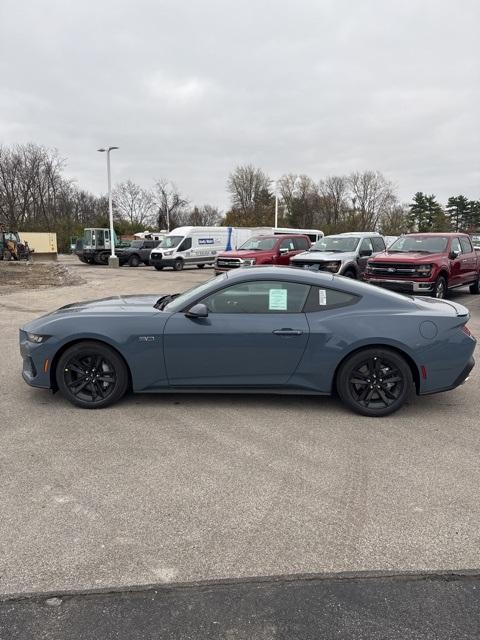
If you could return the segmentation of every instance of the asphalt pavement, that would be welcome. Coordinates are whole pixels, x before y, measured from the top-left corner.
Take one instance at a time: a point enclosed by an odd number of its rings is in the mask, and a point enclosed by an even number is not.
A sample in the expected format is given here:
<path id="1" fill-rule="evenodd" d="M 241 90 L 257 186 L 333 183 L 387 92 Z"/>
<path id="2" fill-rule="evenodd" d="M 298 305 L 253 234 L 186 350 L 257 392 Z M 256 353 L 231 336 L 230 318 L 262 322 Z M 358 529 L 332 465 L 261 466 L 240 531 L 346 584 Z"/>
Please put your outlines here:
<path id="1" fill-rule="evenodd" d="M 211 269 L 157 272 L 150 268 L 110 270 L 106 267 L 92 267 L 69 261 L 87 283 L 79 286 L 21 292 L 0 297 L 0 494 L 2 510 L 0 521 L 0 594 L 123 588 L 144 585 L 282 575 L 360 571 L 454 571 L 480 568 L 479 499 L 480 474 L 479 367 L 463 387 L 437 396 L 413 398 L 402 411 L 382 420 L 365 418 L 348 412 L 336 399 L 286 396 L 132 395 L 113 408 L 91 412 L 72 407 L 60 395 L 30 388 L 21 379 L 17 332 L 22 323 L 70 302 L 120 293 L 169 293 L 183 290 L 213 275 Z M 463 292 L 451 296 L 472 310 L 471 330 L 480 336 L 480 297 Z"/>

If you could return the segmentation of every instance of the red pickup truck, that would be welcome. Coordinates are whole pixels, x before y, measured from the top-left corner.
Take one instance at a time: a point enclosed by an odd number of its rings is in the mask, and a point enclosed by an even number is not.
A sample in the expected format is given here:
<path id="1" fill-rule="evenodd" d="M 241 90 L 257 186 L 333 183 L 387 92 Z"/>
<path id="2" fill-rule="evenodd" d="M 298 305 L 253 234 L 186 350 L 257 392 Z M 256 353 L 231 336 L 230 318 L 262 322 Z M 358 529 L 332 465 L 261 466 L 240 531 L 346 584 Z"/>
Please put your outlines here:
<path id="1" fill-rule="evenodd" d="M 471 294 L 479 294 L 480 256 L 474 249 L 470 238 L 467 234 L 457 233 L 414 233 L 401 236 L 385 251 L 368 260 L 364 277 L 367 282 L 396 291 L 420 295 L 432 295 L 438 298 L 446 297 L 449 289 L 469 285 Z"/>
<path id="2" fill-rule="evenodd" d="M 216 257 L 214 267 L 216 275 L 234 268 L 246 266 L 271 264 L 278 265 L 288 265 L 291 257 L 309 249 L 311 245 L 309 237 L 305 235 L 295 234 L 283 234 L 279 235 L 269 235 L 253 236 L 242 245 L 238 250 L 218 253 Z"/>

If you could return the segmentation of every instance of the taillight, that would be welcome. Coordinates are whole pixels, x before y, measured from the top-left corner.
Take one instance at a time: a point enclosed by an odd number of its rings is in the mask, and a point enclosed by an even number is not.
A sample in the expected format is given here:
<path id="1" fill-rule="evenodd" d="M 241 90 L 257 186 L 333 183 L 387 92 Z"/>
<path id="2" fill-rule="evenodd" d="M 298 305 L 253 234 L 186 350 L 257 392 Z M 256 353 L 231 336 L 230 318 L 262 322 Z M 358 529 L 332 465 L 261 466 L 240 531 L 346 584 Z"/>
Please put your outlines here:
<path id="1" fill-rule="evenodd" d="M 472 334 L 468 327 L 465 325 L 464 324 L 461 328 L 461 329 L 467 336 L 471 336 Z"/>

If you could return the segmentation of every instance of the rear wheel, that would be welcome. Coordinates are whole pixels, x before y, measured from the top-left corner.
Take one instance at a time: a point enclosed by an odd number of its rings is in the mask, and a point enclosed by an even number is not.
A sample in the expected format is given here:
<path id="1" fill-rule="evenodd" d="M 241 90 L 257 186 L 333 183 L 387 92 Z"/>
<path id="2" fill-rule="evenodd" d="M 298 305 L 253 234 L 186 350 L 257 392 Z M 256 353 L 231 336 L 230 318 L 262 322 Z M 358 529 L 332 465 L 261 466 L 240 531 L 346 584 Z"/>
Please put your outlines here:
<path id="1" fill-rule="evenodd" d="M 140 263 L 140 260 L 138 256 L 134 254 L 135 255 L 130 256 L 129 260 L 128 261 L 128 265 L 131 267 L 138 267 Z"/>
<path id="2" fill-rule="evenodd" d="M 206 266 L 205 265 L 204 263 L 200 264 L 197 264 L 197 268 L 202 269 Z"/>
<path id="3" fill-rule="evenodd" d="M 480 281 L 478 278 L 475 282 L 470 285 L 469 290 L 471 294 L 479 294 L 480 292 Z"/>
<path id="4" fill-rule="evenodd" d="M 106 407 L 118 401 L 126 392 L 128 385 L 128 373 L 126 365 L 118 353 L 106 345 L 92 341 L 84 341 L 76 344 L 66 350 L 60 358 L 56 368 L 56 379 L 58 387 L 64 397 L 73 404 L 83 408 L 93 409 Z"/>
<path id="5" fill-rule="evenodd" d="M 183 260 L 181 259 L 176 259 L 173 265 L 173 269 L 176 271 L 180 271 L 183 269 L 184 265 Z"/>
<path id="6" fill-rule="evenodd" d="M 439 276 L 434 286 L 433 295 L 439 299 L 443 299 L 447 297 L 448 292 L 448 288 L 447 281 L 444 276 Z"/>
<path id="7" fill-rule="evenodd" d="M 336 380 L 338 394 L 344 403 L 357 413 L 373 417 L 380 417 L 393 413 L 403 405 L 411 390 L 413 381 L 412 375 L 409 365 L 402 356 L 386 348 L 369 348 L 356 353 L 349 357 L 341 366 L 338 372 Z"/>
<path id="8" fill-rule="evenodd" d="M 163 270 L 164 267 L 163 266 L 155 265 L 155 269 L 159 271 Z"/>

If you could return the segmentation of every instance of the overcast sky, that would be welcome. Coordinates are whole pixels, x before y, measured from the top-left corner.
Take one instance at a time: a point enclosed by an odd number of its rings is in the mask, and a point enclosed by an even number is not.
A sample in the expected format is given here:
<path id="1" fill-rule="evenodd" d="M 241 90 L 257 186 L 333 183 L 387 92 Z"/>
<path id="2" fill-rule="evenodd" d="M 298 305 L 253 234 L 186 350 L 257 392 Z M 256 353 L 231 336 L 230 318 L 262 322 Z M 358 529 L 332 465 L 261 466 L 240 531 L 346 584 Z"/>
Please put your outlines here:
<path id="1" fill-rule="evenodd" d="M 228 206 L 225 184 L 229 172 L 238 164 L 252 163 L 276 177 L 288 172 L 307 173 L 316 180 L 327 175 L 376 168 L 396 183 L 400 197 L 407 201 L 417 189 L 436 194 L 442 199 L 461 192 L 472 198 L 480 198 L 480 0 L 189 0 L 0 0 L 0 144 L 31 141 L 55 148 L 68 160 L 66 173 L 97 195 L 106 190 L 105 156 L 95 152 L 100 145 L 119 145 L 112 158 L 113 182 L 130 178 L 148 188 L 160 176 L 174 181 L 194 202 Z"/>

